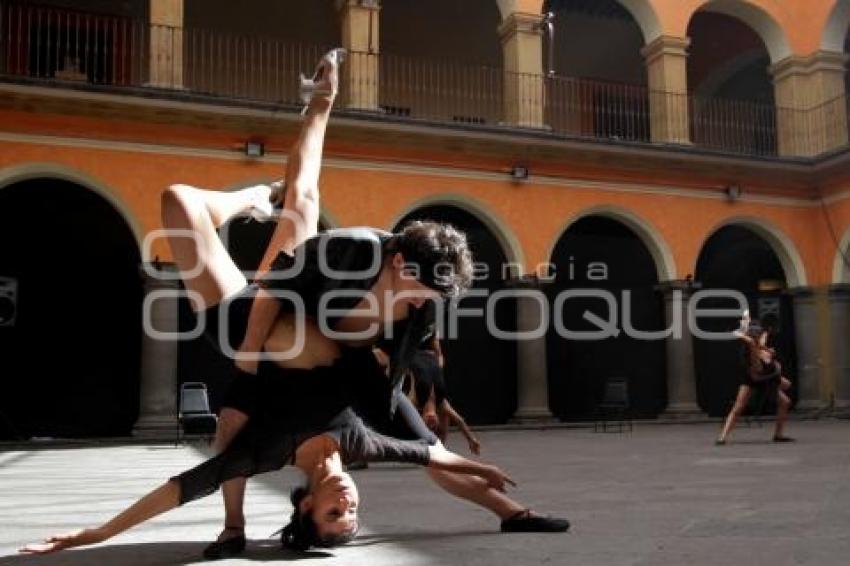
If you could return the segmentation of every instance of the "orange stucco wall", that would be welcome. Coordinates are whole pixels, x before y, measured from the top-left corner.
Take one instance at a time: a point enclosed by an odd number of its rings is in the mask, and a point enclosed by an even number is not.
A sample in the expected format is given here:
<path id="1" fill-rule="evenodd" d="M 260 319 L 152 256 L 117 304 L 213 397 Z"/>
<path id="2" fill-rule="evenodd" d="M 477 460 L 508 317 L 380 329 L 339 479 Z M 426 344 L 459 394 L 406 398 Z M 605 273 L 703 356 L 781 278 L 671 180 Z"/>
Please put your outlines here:
<path id="1" fill-rule="evenodd" d="M 608 184 L 564 180 L 558 170 L 534 169 L 551 177 L 518 185 L 485 170 L 496 171 L 505 164 L 490 163 L 478 168 L 474 161 L 441 163 L 443 173 L 424 168 L 429 162 L 424 155 L 414 159 L 379 144 L 355 151 L 330 144 L 329 157 L 350 157 L 346 164 L 330 159 L 322 177 L 323 207 L 340 225 L 365 224 L 388 227 L 416 204 L 430 199 L 464 201 L 487 217 L 507 242 L 515 242 L 528 271 L 547 261 L 552 248 L 569 223 L 591 210 L 616 215 L 621 211 L 645 225 L 648 244 L 668 251 L 676 271 L 666 275 L 681 277 L 694 271 L 701 247 L 712 232 L 724 224 L 742 218 L 751 219 L 786 238 L 805 273 L 799 278 L 815 285 L 831 282 L 836 253 L 833 234 L 839 239 L 850 230 L 850 185 L 830 187 L 827 207 L 794 196 L 746 198 L 734 203 L 725 202 L 716 188 L 694 193 L 701 179 L 690 179 L 688 191 L 667 190 L 678 180 L 663 177 L 663 171 L 651 177 L 623 177 Z M 214 125 L 201 131 L 190 128 L 124 121 L 119 118 L 99 121 L 70 117 L 60 118 L 40 112 L 19 113 L 0 111 L 0 131 L 10 134 L 0 144 L 0 185 L 23 175 L 50 174 L 63 175 L 103 191 L 125 215 L 139 238 L 159 226 L 159 192 L 169 184 L 179 182 L 205 187 L 231 187 L 282 176 L 280 157 L 291 141 L 284 133 L 267 140 L 273 159 L 248 162 L 236 150 L 245 138 L 240 135 L 217 130 Z M 837 0 L 724 0 L 723 6 L 755 6 L 780 27 L 792 53 L 803 56 L 817 50 Z M 708 4 L 708 0 L 621 0 L 627 8 L 645 12 L 640 21 L 656 21 L 664 35 L 684 36 L 694 13 Z M 540 12 L 543 0 L 503 0 L 499 6 L 523 12 Z M 54 141 L 18 139 L 31 134 L 58 136 Z M 152 251 L 164 259 L 170 254 L 162 241 Z M 833 227 L 825 220 L 827 211 Z M 125 143 L 117 147 L 111 140 Z"/>
<path id="2" fill-rule="evenodd" d="M 781 0 L 741 0 L 738 4 L 748 4 L 761 10 L 782 28 L 792 53 L 798 55 L 806 55 L 818 50 L 827 20 L 831 13 L 836 0 L 808 0 L 804 2 Z M 665 34 L 677 36 L 684 36 L 691 18 L 696 11 L 710 3 L 708 0 L 649 0 L 655 9 Z M 724 4 L 734 4 L 729 1 Z"/>
<path id="3" fill-rule="evenodd" d="M 582 182 L 546 178 L 545 182 L 516 184 L 492 175 L 449 168 L 440 173 L 412 165 L 400 165 L 372 160 L 367 170 L 352 160 L 341 162 L 329 156 L 321 178 L 323 209 L 341 225 L 372 225 L 386 228 L 418 204 L 431 200 L 470 203 L 472 210 L 501 232 L 502 241 L 516 241 L 528 271 L 548 261 L 552 248 L 569 223 L 590 211 L 602 210 L 616 216 L 619 210 L 645 224 L 650 245 L 669 249 L 678 277 L 693 273 L 701 247 L 714 230 L 732 219 L 750 218 L 785 235 L 800 258 L 808 284 L 831 283 L 835 252 L 821 208 L 801 201 L 767 203 L 742 201 L 728 203 L 717 194 L 697 196 L 651 192 L 653 179 L 643 179 L 640 185 L 582 186 Z M 132 147 L 116 149 L 114 144 L 61 138 L 61 146 L 48 143 L 0 142 L 0 184 L 7 184 L 11 172 L 26 170 L 35 176 L 40 170 L 49 175 L 60 172 L 107 192 L 140 234 L 159 228 L 159 192 L 170 183 L 186 183 L 202 187 L 223 188 L 280 177 L 282 165 L 274 160 L 250 161 L 223 153 L 179 154 L 177 146 L 144 146 L 144 152 Z M 850 226 L 850 198 L 833 202 L 828 208 L 839 238 Z M 166 245 L 158 241 L 152 252 L 165 259 L 170 256 Z"/>

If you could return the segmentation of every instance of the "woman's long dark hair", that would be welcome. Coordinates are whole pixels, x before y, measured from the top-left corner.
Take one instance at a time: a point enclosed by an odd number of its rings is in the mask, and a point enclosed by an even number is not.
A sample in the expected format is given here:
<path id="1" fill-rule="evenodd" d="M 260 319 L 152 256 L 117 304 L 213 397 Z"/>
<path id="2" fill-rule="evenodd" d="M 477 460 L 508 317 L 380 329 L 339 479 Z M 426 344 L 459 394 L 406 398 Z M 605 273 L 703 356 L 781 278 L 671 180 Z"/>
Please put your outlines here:
<path id="1" fill-rule="evenodd" d="M 328 548 L 348 543 L 356 536 L 357 528 L 348 533 L 333 535 L 320 536 L 314 520 L 309 512 L 300 513 L 300 503 L 308 494 L 308 490 L 304 487 L 298 487 L 292 491 L 290 497 L 293 509 L 290 521 L 281 531 L 281 543 L 284 548 L 302 552 L 314 547 Z"/>

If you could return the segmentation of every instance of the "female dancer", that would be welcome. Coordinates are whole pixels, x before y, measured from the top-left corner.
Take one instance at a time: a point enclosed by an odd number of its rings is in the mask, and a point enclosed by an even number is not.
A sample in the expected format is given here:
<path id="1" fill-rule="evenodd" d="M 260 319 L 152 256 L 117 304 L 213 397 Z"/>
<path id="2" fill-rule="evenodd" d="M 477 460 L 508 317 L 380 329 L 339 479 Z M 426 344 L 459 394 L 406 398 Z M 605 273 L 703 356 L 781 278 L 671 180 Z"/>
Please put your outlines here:
<path id="1" fill-rule="evenodd" d="M 759 387 L 765 388 L 776 387 L 777 395 L 777 414 L 773 442 L 790 442 L 794 440 L 783 434 L 791 401 L 785 392 L 789 390 L 791 383 L 782 373 L 782 366 L 776 358 L 776 350 L 768 346 L 770 334 L 759 322 L 751 319 L 749 311 L 745 310 L 742 316 L 740 327 L 734 334 L 742 341 L 742 351 L 746 369 L 743 373 L 736 400 L 726 420 L 720 435 L 715 442 L 716 445 L 724 445 L 737 420 L 746 408 L 754 388 Z"/>
<path id="2" fill-rule="evenodd" d="M 230 193 L 218 193 L 181 185 L 169 188 L 163 195 L 163 220 L 165 227 L 177 230 L 169 242 L 196 311 L 205 310 L 208 334 L 218 343 L 244 344 L 252 328 L 253 312 L 251 298 L 259 293 L 257 286 L 248 286 L 214 231 L 233 215 L 259 210 L 270 214 L 271 188 L 261 186 Z M 378 308 L 380 318 L 396 315 L 401 307 L 416 306 L 436 293 L 435 287 L 445 289 L 446 280 L 425 279 L 429 285 L 405 274 L 404 250 L 410 257 L 425 249 L 425 263 L 450 262 L 469 263 L 468 251 L 458 233 L 444 226 L 419 224 L 404 234 L 380 239 L 390 251 L 378 275 L 371 280 L 371 292 L 388 291 L 407 295 L 405 300 L 395 300 L 386 308 Z M 290 158 L 284 209 L 291 214 L 282 218 L 269 250 L 273 258 L 277 241 L 284 240 L 283 251 L 295 250 L 302 237 L 310 237 L 309 218 L 315 231 L 318 209 L 316 185 L 322 145 L 330 104 L 328 98 L 313 98 L 307 110 L 304 126 Z M 566 530 L 568 522 L 538 517 L 503 496 L 481 477 L 491 473 L 477 468 L 479 475 L 457 474 L 434 470 L 431 476 L 445 490 L 489 508 L 503 519 L 502 530 Z M 132 513 L 120 515 L 101 529 L 53 539 L 45 545 L 31 547 L 28 551 L 39 552 L 84 544 L 115 532 L 174 505 L 176 489 L 172 481 L 135 505 Z M 244 425 L 258 401 L 287 397 L 263 394 L 259 383 L 300 382 L 305 380 L 269 380 L 245 371 L 235 380 L 226 404 L 238 418 L 227 419 L 223 410 L 217 445 L 221 451 Z M 320 374 L 339 355 L 338 346 L 310 323 L 302 324 L 302 340 L 310 348 L 298 348 L 295 354 L 276 361 L 276 365 L 293 371 L 310 369 Z M 247 471 L 220 475 L 227 511 L 222 541 L 241 539 L 244 548 L 242 502 L 245 476 L 267 469 L 262 466 L 248 467 Z M 262 347 L 269 352 L 288 352 L 299 339 L 295 326 L 303 322 L 289 316 L 275 316 L 269 333 L 260 333 Z M 274 438 L 276 431 L 303 427 L 303 422 L 285 427 L 259 420 L 245 435 L 255 443 Z M 335 56 L 326 56 L 319 68 L 329 82 L 336 73 Z M 294 449 L 291 442 L 282 448 L 266 449 L 266 453 L 285 453 Z M 338 240 L 372 243 L 374 238 L 361 236 Z M 448 250 L 449 257 L 429 257 L 427 251 Z M 288 414 L 277 406 L 264 414 Z M 219 329 L 227 332 L 229 339 L 218 337 Z M 308 383 L 319 383 L 325 380 L 306 379 Z M 279 455 L 273 462 L 285 462 Z"/>
<path id="3" fill-rule="evenodd" d="M 303 550 L 312 546 L 333 546 L 351 540 L 358 529 L 357 511 L 360 499 L 355 483 L 343 469 L 343 464 L 351 460 L 409 462 L 448 472 L 473 475 L 486 483 L 488 489 L 504 492 L 507 485 L 516 484 L 497 467 L 468 460 L 446 450 L 427 430 L 419 432 L 426 440 L 400 440 L 380 435 L 365 426 L 348 406 L 341 410 L 326 399 L 314 406 L 301 397 L 289 397 L 291 412 L 280 414 L 278 401 L 264 407 L 252 417 L 232 442 L 222 453 L 179 475 L 171 478 L 101 526 L 48 538 L 44 543 L 27 545 L 21 549 L 22 553 L 41 554 L 102 542 L 132 527 L 178 506 L 212 493 L 225 481 L 279 469 L 290 462 L 303 471 L 307 479 L 306 486 L 295 491 L 293 520 L 283 531 L 282 541 L 286 547 Z M 326 383 L 350 380 L 351 371 L 369 364 L 357 356 L 372 356 L 367 350 L 357 349 L 341 355 L 333 366 L 314 370 L 292 370 L 282 380 L 278 368 L 273 368 L 269 377 L 261 367 L 260 378 L 266 398 L 292 393 L 290 388 L 302 378 L 315 383 L 317 377 Z M 308 412 L 297 409 L 307 405 L 312 409 Z"/>

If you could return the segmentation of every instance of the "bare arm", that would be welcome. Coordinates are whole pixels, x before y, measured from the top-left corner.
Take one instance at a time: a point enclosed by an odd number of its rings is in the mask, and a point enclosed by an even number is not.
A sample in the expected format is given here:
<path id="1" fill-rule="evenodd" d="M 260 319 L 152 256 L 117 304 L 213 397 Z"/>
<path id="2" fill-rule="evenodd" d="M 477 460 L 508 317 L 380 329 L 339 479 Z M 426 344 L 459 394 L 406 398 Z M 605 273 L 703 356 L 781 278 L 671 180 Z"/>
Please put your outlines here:
<path id="1" fill-rule="evenodd" d="M 440 442 L 429 447 L 430 462 L 429 467 L 440 470 L 464 474 L 476 475 L 485 479 L 490 487 L 502 492 L 506 491 L 506 484 L 516 486 L 515 482 L 502 471 L 498 467 L 470 460 L 445 449 Z"/>
<path id="2" fill-rule="evenodd" d="M 179 484 L 175 481 L 168 481 L 140 499 L 118 515 L 99 527 L 90 529 L 85 529 L 48 538 L 45 542 L 26 545 L 18 551 L 27 554 L 46 554 L 69 548 L 99 543 L 104 541 L 128 529 L 178 506 L 180 497 L 180 491 Z"/>
<path id="3" fill-rule="evenodd" d="M 732 334 L 743 341 L 750 346 L 755 346 L 756 344 L 755 340 L 742 331 L 740 330 L 734 330 Z"/>

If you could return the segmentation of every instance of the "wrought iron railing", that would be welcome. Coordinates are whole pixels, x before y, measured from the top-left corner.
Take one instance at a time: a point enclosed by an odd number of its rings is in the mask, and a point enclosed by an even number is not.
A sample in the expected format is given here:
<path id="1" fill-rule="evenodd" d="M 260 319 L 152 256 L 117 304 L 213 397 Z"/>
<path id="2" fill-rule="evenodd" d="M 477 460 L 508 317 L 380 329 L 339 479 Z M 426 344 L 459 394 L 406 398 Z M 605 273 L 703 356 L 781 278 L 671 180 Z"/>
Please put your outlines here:
<path id="1" fill-rule="evenodd" d="M 498 129 L 527 129 L 562 137 L 638 143 L 658 143 L 705 148 L 730 153 L 761 156 L 785 155 L 812 156 L 847 143 L 849 108 L 846 95 L 808 110 L 778 108 L 771 104 L 700 97 L 682 93 L 650 92 L 647 87 L 559 76 L 522 75 L 501 69 L 451 60 L 369 53 L 351 53 L 343 71 L 339 106 L 347 111 L 394 119 Z M 92 15 L 71 10 L 41 7 L 17 1 L 0 0 L 0 76 L 8 79 L 25 79 L 69 85 L 80 84 L 167 89 L 176 93 L 298 107 L 298 73 L 309 73 L 327 46 L 293 44 L 283 40 L 189 28 L 173 28 L 122 17 Z"/>
<path id="2" fill-rule="evenodd" d="M 127 86 L 144 84 L 148 65 L 148 42 L 149 26 L 144 22 L 128 18 L 96 15 L 77 11 L 37 6 L 15 2 L 1 2 L 0 7 L 0 73 L 9 76 L 18 76 L 71 82 Z"/>

